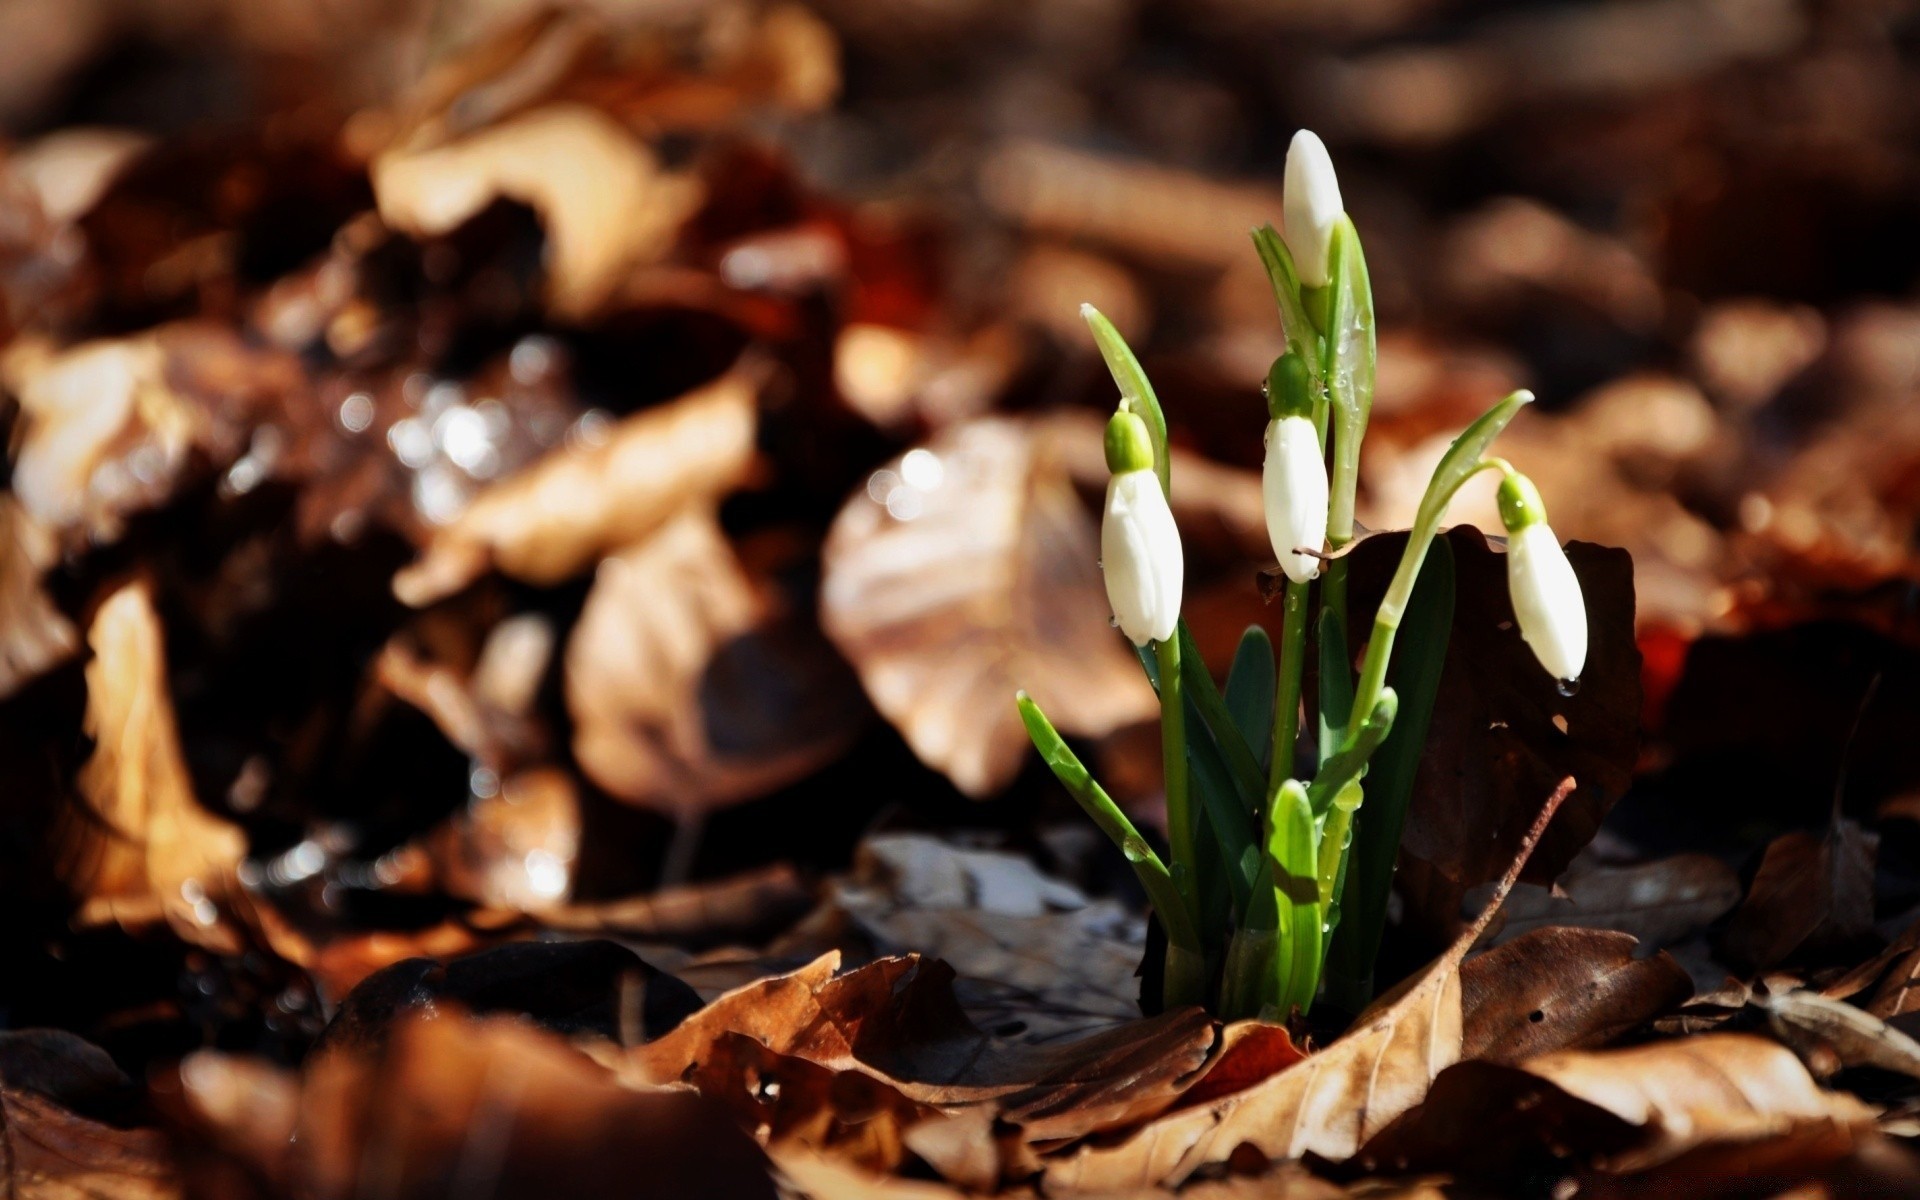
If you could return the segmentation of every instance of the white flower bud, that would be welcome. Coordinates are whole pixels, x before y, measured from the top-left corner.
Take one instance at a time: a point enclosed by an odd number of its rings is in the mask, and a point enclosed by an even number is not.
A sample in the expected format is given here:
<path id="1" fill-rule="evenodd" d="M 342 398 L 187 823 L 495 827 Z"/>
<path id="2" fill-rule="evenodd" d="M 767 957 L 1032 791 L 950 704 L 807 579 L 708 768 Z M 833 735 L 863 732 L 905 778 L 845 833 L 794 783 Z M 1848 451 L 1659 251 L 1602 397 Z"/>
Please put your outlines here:
<path id="1" fill-rule="evenodd" d="M 1300 549 L 1319 550 L 1324 542 L 1329 503 L 1329 481 L 1316 429 L 1310 417 L 1284 416 L 1269 422 L 1266 433 L 1262 486 L 1266 523 L 1273 549 L 1287 578 L 1300 584 L 1319 576 L 1322 560 Z"/>
<path id="2" fill-rule="evenodd" d="M 1303 286 L 1324 287 L 1330 282 L 1329 259 L 1334 228 L 1344 211 L 1337 177 L 1325 146 L 1316 134 L 1304 129 L 1295 134 L 1287 153 L 1283 199 L 1283 237 Z"/>
<path id="3" fill-rule="evenodd" d="M 1562 547 L 1545 519 L 1544 507 L 1533 484 L 1518 473 L 1506 475 L 1500 486 L 1498 497 L 1503 520 L 1508 532 L 1507 565 L 1510 596 L 1520 633 L 1544 668 L 1558 680 L 1568 683 L 1577 681 L 1585 664 L 1588 640 L 1587 614 L 1579 582 Z"/>
<path id="4" fill-rule="evenodd" d="M 1109 601 L 1120 629 L 1138 646 L 1172 638 L 1179 617 L 1184 571 L 1183 553 L 1178 530 L 1156 473 L 1149 468 L 1119 472 L 1109 480 L 1101 532 L 1101 560 Z"/>

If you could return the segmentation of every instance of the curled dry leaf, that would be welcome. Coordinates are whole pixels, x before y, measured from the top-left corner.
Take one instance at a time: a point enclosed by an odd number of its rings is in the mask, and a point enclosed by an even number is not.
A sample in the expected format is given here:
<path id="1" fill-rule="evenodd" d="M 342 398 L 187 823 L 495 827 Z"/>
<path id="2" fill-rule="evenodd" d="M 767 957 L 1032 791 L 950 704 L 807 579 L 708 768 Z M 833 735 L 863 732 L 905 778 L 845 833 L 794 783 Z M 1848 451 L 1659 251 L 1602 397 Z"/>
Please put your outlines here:
<path id="1" fill-rule="evenodd" d="M 255 413 L 304 387 L 300 366 L 292 357 L 248 347 L 230 330 L 206 324 L 181 322 L 128 338 L 104 339 L 61 350 L 35 337 L 16 341 L 0 357 L 0 380 L 20 401 L 22 431 L 15 455 L 11 488 L 26 511 L 56 533 L 82 528 L 99 542 L 116 539 L 127 517 L 170 497 L 194 450 L 221 466 L 241 453 Z"/>
<path id="2" fill-rule="evenodd" d="M 814 905 L 815 889 L 790 864 L 780 863 L 730 877 L 665 888 L 643 895 L 595 903 L 572 905 L 542 913 L 542 924 L 549 928 L 579 933 L 598 933 L 633 941 L 650 941 L 690 947 L 756 943 L 775 931 L 785 929 Z"/>
<path id="3" fill-rule="evenodd" d="M 1739 876 L 1720 859 L 1704 854 L 1685 854 L 1631 866 L 1577 866 L 1552 888 L 1523 884 L 1514 889 L 1493 929 L 1492 941 L 1496 946 L 1546 928 L 1564 926 L 1621 931 L 1652 947 L 1669 946 L 1697 935 L 1740 902 Z M 1482 888 L 1468 893 L 1466 904 L 1475 911 Z"/>
<path id="4" fill-rule="evenodd" d="M 1549 927 L 1535 930 L 1465 962 L 1461 974 L 1464 1032 L 1461 1058 L 1510 1064 L 1557 1050 L 1596 1047 L 1680 1004 L 1693 993 L 1687 972 L 1667 953 L 1636 958 L 1637 941 L 1631 935 L 1610 930 Z"/>
<path id="5" fill-rule="evenodd" d="M 602 788 L 632 803 L 683 817 L 765 793 L 837 758 L 865 720 L 851 680 L 822 638 L 747 575 L 708 505 L 686 506 L 647 537 L 604 559 L 565 651 L 565 695 L 574 724 L 573 751 L 583 770 Z"/>
<path id="6" fill-rule="evenodd" d="M 394 592 L 404 603 L 422 607 L 462 589 L 490 568 L 536 585 L 552 585 L 577 575 L 607 552 L 642 539 L 695 500 L 723 495 L 741 480 L 753 454 L 756 384 L 741 370 L 667 404 L 621 419 L 598 446 L 555 451 L 520 474 L 484 492 L 453 524 L 436 532 L 420 559 L 395 575 Z"/>
<path id="7" fill-rule="evenodd" d="M 870 698 L 919 756 L 970 795 L 983 796 L 1006 784 L 1017 772 L 1028 743 L 1012 699 L 1026 687 L 1063 732 L 1098 737 L 1156 712 L 1153 695 L 1122 639 L 1107 627 L 1094 523 L 1068 475 L 1068 442 L 1084 433 L 1084 424 L 993 418 L 958 424 L 876 472 L 839 512 L 823 549 L 822 624 L 858 672 Z"/>
<path id="8" fill-rule="evenodd" d="M 0 493 L 0 699 L 9 695 L 56 664 L 67 660 L 78 648 L 78 633 L 70 621 L 55 607 L 42 586 L 43 575 L 57 558 L 57 548 L 46 527 L 28 513 L 14 493 Z"/>
<path id="9" fill-rule="evenodd" d="M 126 1127 L 99 1119 L 96 1109 L 114 1107 L 132 1085 L 104 1051 L 65 1031 L 30 1029 L 0 1032 L 0 1194 L 37 1200 L 170 1200 L 181 1193 L 167 1139 L 159 1130 Z"/>
<path id="10" fill-rule="evenodd" d="M 1874 917 L 1874 873 L 1879 837 L 1838 814 L 1824 835 L 1798 829 L 1776 838 L 1767 848 L 1746 898 L 1720 938 L 1718 950 L 1732 961 L 1763 970 L 1803 954 L 1815 955 L 1848 947 L 1871 935 Z"/>
<path id="11" fill-rule="evenodd" d="M 556 104 L 519 115 L 447 144 L 420 148 L 405 146 L 388 150 L 371 162 L 370 175 L 382 218 L 391 226 L 425 238 L 448 234 L 500 198 L 527 204 L 538 213 L 547 235 L 546 261 L 551 309 L 561 316 L 581 317 L 594 311 L 633 269 L 662 259 L 702 199 L 698 182 L 664 169 L 650 148 L 603 111 L 579 104 Z"/>
<path id="12" fill-rule="evenodd" d="M 1436 1075 L 1459 1059 L 1463 1043 L 1461 962 L 1513 883 L 1552 817 L 1575 788 L 1568 777 L 1548 797 L 1487 910 L 1442 956 L 1361 1013 L 1347 1032 L 1323 1050 L 1243 1088 L 1192 1106 L 1181 1107 L 1143 1126 L 1119 1143 L 1084 1148 L 1046 1166 L 1048 1190 L 1103 1191 L 1180 1184 L 1205 1164 L 1225 1162 L 1248 1146 L 1269 1160 L 1295 1159 L 1310 1153 L 1339 1162 L 1349 1158 L 1390 1123 L 1422 1101 Z M 1208 1095 L 1207 1075 L 1196 1086 Z"/>
<path id="13" fill-rule="evenodd" d="M 1822 1090 L 1791 1050 L 1769 1039 L 1739 1033 L 1714 1033 L 1617 1050 L 1569 1051 L 1533 1058 L 1514 1068 L 1476 1061 L 1459 1064 L 1440 1074 L 1426 1103 L 1401 1126 L 1367 1149 L 1367 1159 L 1424 1169 L 1445 1168 L 1476 1172 L 1570 1153 L 1612 1173 L 1644 1170 L 1700 1151 L 1752 1145 L 1812 1131 L 1859 1135 L 1871 1131 L 1875 1111 L 1850 1095 Z"/>
<path id="14" fill-rule="evenodd" d="M 1816 1073 L 1824 1077 L 1840 1067 L 1871 1066 L 1920 1079 L 1920 1042 L 1861 1009 L 1811 990 L 1800 989 L 1766 995 L 1757 1002 L 1766 1013 L 1770 1029 L 1784 1042 L 1795 1049 Z"/>
<path id="15" fill-rule="evenodd" d="M 1824 995 L 1834 998 L 1855 998 L 1872 989 L 1862 1008 L 1883 1020 L 1920 1010 L 1920 921 L 1915 921 L 1880 953 L 1828 984 L 1823 990 Z"/>
<path id="16" fill-rule="evenodd" d="M 81 772 L 78 787 L 86 808 L 70 826 L 61 873 L 85 899 L 81 919 L 139 925 L 161 917 L 185 940 L 217 951 L 236 952 L 241 938 L 218 902 L 237 885 L 235 872 L 246 851 L 246 837 L 237 826 L 204 810 L 196 800 L 181 749 L 169 690 L 162 630 L 146 583 L 133 581 L 113 592 L 99 607 L 87 636 L 94 657 L 85 670 L 88 693 L 85 729 L 96 740 L 94 753 Z"/>

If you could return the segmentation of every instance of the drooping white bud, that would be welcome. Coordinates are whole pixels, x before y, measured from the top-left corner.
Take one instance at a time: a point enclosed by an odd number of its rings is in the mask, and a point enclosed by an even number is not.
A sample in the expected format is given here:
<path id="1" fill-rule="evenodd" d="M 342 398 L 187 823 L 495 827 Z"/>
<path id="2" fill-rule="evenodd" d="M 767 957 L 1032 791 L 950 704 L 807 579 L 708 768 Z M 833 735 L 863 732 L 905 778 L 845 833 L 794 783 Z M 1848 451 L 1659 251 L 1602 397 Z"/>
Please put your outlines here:
<path id="1" fill-rule="evenodd" d="M 1151 447 L 1144 423 L 1131 413 L 1121 412 L 1110 421 L 1107 437 L 1107 458 L 1112 475 L 1107 491 L 1101 530 L 1101 562 L 1110 605 L 1120 629 L 1138 646 L 1172 638 L 1179 617 L 1184 571 L 1183 554 L 1178 529 L 1153 464 Z"/>
<path id="2" fill-rule="evenodd" d="M 1266 523 L 1273 549 L 1285 576 L 1299 584 L 1319 576 L 1323 560 L 1301 550 L 1319 550 L 1324 543 L 1329 504 L 1329 481 L 1316 429 L 1310 417 L 1284 416 L 1270 421 L 1266 433 L 1262 487 Z"/>
<path id="3" fill-rule="evenodd" d="M 1283 237 L 1303 286 L 1324 287 L 1330 282 L 1329 259 L 1334 228 L 1344 210 L 1337 177 L 1325 146 L 1316 134 L 1304 129 L 1295 134 L 1288 151 L 1285 169 L 1283 204 Z"/>
<path id="4" fill-rule="evenodd" d="M 1521 635 L 1545 669 L 1564 684 L 1577 681 L 1584 668 L 1588 645 L 1588 623 L 1583 594 L 1567 556 L 1546 520 L 1539 494 L 1529 480 L 1517 473 L 1506 475 L 1499 488 L 1499 506 L 1508 534 L 1507 561 L 1510 598 Z"/>

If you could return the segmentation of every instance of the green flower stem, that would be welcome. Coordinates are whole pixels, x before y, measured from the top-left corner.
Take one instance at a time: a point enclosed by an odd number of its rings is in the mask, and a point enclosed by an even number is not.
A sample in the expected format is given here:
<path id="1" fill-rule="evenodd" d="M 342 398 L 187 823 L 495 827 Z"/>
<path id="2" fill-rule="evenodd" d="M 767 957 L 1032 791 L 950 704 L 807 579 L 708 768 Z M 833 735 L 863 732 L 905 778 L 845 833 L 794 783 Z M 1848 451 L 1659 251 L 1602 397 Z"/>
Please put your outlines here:
<path id="1" fill-rule="evenodd" d="M 1174 878 L 1192 913 L 1196 898 L 1192 873 L 1197 862 L 1195 842 L 1195 821 L 1190 802 L 1184 688 L 1181 676 L 1180 642 L 1177 636 L 1155 643 L 1155 650 L 1160 682 L 1162 749 L 1168 832 Z"/>
<path id="2" fill-rule="evenodd" d="M 1023 691 L 1017 694 L 1018 711 L 1033 743 L 1052 772 L 1102 832 L 1112 840 L 1129 862 L 1159 917 L 1171 945 L 1203 958 L 1199 934 L 1188 908 L 1163 861 L 1065 743 L 1038 705 Z"/>
<path id="3" fill-rule="evenodd" d="M 1533 400 L 1532 393 L 1519 389 L 1479 417 L 1454 441 L 1434 472 L 1423 497 L 1399 563 L 1378 609 L 1355 691 L 1343 745 L 1351 745 L 1359 734 L 1361 722 L 1379 700 L 1392 652 L 1394 640 L 1427 553 L 1450 502 L 1467 480 L 1482 470 L 1507 470 L 1504 460 L 1482 458 L 1488 448 L 1520 408 Z"/>
<path id="4" fill-rule="evenodd" d="M 1268 789 L 1269 803 L 1285 781 L 1293 777 L 1299 732 L 1298 725 L 1302 695 L 1308 618 L 1310 584 L 1288 580 L 1284 591 L 1281 655 L 1276 682 L 1272 752 Z"/>

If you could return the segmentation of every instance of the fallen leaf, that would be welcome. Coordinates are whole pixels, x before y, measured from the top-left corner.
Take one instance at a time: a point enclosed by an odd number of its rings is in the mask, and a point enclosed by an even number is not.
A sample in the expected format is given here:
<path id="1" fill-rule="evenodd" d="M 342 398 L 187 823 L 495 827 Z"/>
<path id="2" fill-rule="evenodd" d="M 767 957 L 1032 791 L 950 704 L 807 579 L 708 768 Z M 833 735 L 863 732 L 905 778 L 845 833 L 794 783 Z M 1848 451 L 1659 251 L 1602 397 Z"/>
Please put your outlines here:
<path id="1" fill-rule="evenodd" d="M 489 796 L 478 796 L 426 834 L 420 844 L 438 888 L 492 910 L 546 912 L 563 903 L 572 889 L 582 837 L 580 805 L 574 780 L 558 768 L 542 767 L 506 776 Z"/>
<path id="2" fill-rule="evenodd" d="M 1874 919 L 1873 880 L 1879 837 L 1838 814 L 1824 836 L 1796 829 L 1770 842 L 1747 896 L 1721 936 L 1717 949 L 1732 961 L 1760 969 L 1771 968 L 1797 955 L 1815 955 L 1849 947 L 1871 933 Z"/>
<path id="3" fill-rule="evenodd" d="M 133 1085 L 104 1051 L 63 1030 L 29 1029 L 0 1032 L 0 1190 L 10 1197 L 37 1200 L 169 1200 L 182 1194 L 166 1136 L 156 1129 L 123 1127 L 84 1114 L 98 1107 L 121 1108 Z"/>
<path id="4" fill-rule="evenodd" d="M 394 593 L 406 603 L 420 608 L 462 589 L 490 568 L 537 585 L 550 586 L 579 574 L 607 552 L 642 539 L 696 499 L 718 497 L 740 482 L 753 453 L 755 384 L 738 371 L 670 403 L 633 414 L 611 427 L 601 445 L 556 450 L 521 473 L 483 492 L 453 524 L 435 532 L 421 558 L 394 576 Z"/>
<path id="5" fill-rule="evenodd" d="M 830 885 L 826 906 L 844 916 L 879 954 L 918 953 L 945 961 L 959 973 L 962 1004 L 985 1029 L 1015 1030 L 1026 1039 L 1041 1042 L 1139 1015 L 1137 970 L 1144 931 L 1139 918 L 1112 899 L 1091 900 L 1076 888 L 1041 874 L 1025 857 L 1004 852 L 962 849 L 925 835 L 891 834 L 869 837 L 857 851 L 854 871 Z"/>
<path id="6" fill-rule="evenodd" d="M 566 906 L 541 913 L 541 922 L 549 928 L 580 933 L 598 933 L 626 940 L 665 942 L 684 947 L 757 943 L 773 932 L 782 930 L 815 905 L 816 891 L 791 865 L 777 864 L 735 876 L 670 887 L 630 898 Z"/>
<path id="7" fill-rule="evenodd" d="M 14 493 L 0 494 L 0 698 L 8 696 L 49 669 L 71 657 L 78 650 L 78 633 L 70 621 L 55 607 L 43 588 L 43 575 L 57 560 L 57 547 L 47 528 L 28 513 Z"/>
<path id="8" fill-rule="evenodd" d="M 1088 424 L 993 418 L 959 424 L 882 468 L 842 508 L 822 548 L 821 624 L 854 666 L 876 708 L 900 731 L 917 755 L 970 795 L 983 796 L 1003 786 L 1017 773 L 1029 742 L 1010 698 L 1024 686 L 1063 732 L 1098 737 L 1157 712 L 1151 691 L 1121 637 L 1106 626 L 1095 525 L 1068 475 L 1061 440 L 1087 436 Z"/>
<path id="9" fill-rule="evenodd" d="M 1365 1153 L 1371 1163 L 1393 1163 L 1397 1169 L 1456 1169 L 1472 1173 L 1495 1172 L 1571 1155 L 1611 1174 L 1645 1170 L 1703 1150 L 1748 1146 L 1805 1133 L 1864 1134 L 1871 1129 L 1876 1112 L 1848 1094 L 1823 1091 L 1789 1049 L 1765 1038 L 1736 1033 L 1712 1033 L 1625 1049 L 1559 1052 L 1531 1059 L 1517 1066 L 1463 1061 L 1439 1075 L 1425 1104 Z"/>
<path id="10" fill-rule="evenodd" d="M 1823 994 L 1835 998 L 1852 998 L 1872 987 L 1872 995 L 1863 1007 L 1870 1013 L 1883 1019 L 1889 1019 L 1920 1009 L 1920 921 L 1915 921 L 1880 953 L 1834 980 L 1823 989 Z"/>
<path id="11" fill-rule="evenodd" d="M 257 1167 L 274 1185 L 272 1192 L 336 1200 L 377 1193 L 402 1199 L 477 1193 L 498 1197 L 632 1196 L 636 1188 L 662 1196 L 773 1197 L 762 1154 L 713 1102 L 687 1089 L 630 1089 L 559 1039 L 512 1017 L 470 1018 L 451 1004 L 442 1013 L 402 1015 L 378 1044 L 343 1045 L 312 1056 L 303 1066 L 295 1122 L 276 1143 L 292 1149 Z M 231 1128 L 230 1067 L 217 1055 L 202 1053 L 181 1073 L 182 1099 L 190 1115 L 219 1134 Z M 229 1146 L 276 1146 L 255 1128 L 224 1134 Z"/>
<path id="12" fill-rule="evenodd" d="M 1843 1001 L 1832 999 L 1810 990 L 1799 989 L 1769 994 L 1759 1001 L 1776 1036 L 1795 1049 L 1822 1078 L 1841 1067 L 1871 1066 L 1920 1079 L 1920 1042 L 1869 1013 Z M 1815 1063 L 1822 1063 L 1830 1069 L 1823 1070 Z"/>
<path id="13" fill-rule="evenodd" d="M 1492 944 L 1500 945 L 1541 929 L 1560 926 L 1615 930 L 1629 934 L 1650 947 L 1669 946 L 1700 933 L 1741 901 L 1739 876 L 1719 858 L 1702 854 L 1684 854 L 1632 866 L 1577 865 L 1552 888 L 1525 884 L 1515 887 L 1492 931 Z M 1468 892 L 1464 905 L 1477 912 L 1476 900 L 1484 888 Z"/>
<path id="14" fill-rule="evenodd" d="M 1504 559 L 1475 528 L 1457 527 L 1447 533 L 1457 568 L 1455 613 L 1441 684 L 1403 835 L 1402 859 L 1419 858 L 1460 891 L 1500 877 L 1534 817 L 1538 801 L 1563 777 L 1573 775 L 1578 785 L 1527 864 L 1527 879 L 1548 883 L 1564 871 L 1630 782 L 1639 743 L 1640 657 L 1634 641 L 1633 564 L 1623 551 L 1576 542 L 1567 548 L 1586 600 L 1590 634 L 1588 661 L 1576 694 L 1563 696 L 1514 627 Z M 1361 541 L 1351 556 L 1352 612 L 1370 612 L 1398 560 L 1404 534 L 1382 534 Z M 1450 926 L 1460 906 L 1460 892 L 1409 899 L 1413 924 Z"/>
<path id="15" fill-rule="evenodd" d="M 62 874 L 85 898 L 82 919 L 138 927 L 162 917 L 185 941 L 227 954 L 241 949 L 241 936 L 221 907 L 248 847 L 241 828 L 199 806 L 181 749 L 169 687 L 163 635 L 147 583 L 138 581 L 122 585 L 98 607 L 87 637 L 95 658 L 86 667 L 88 702 L 84 728 L 95 740 L 94 754 L 82 770 L 78 788 L 86 806 L 67 838 Z"/>
<path id="16" fill-rule="evenodd" d="M 1636 958 L 1637 940 L 1629 934 L 1609 930 L 1544 927 L 1466 960 L 1460 974 L 1464 1017 L 1462 1057 L 1511 1065 L 1550 1051 L 1596 1047 L 1679 1005 L 1692 994 L 1692 983 L 1685 970 L 1666 953 Z"/>
<path id="17" fill-rule="evenodd" d="M 620 1043 L 664 1035 L 701 1006 L 696 995 L 676 978 L 649 965 L 627 948 L 608 941 L 516 942 L 449 959 L 415 958 L 397 962 L 367 977 L 343 998 L 315 1049 L 368 1047 L 384 1041 L 395 1023 L 413 1012 L 430 1013 L 449 1002 L 475 1014 L 518 1013 L 564 1037 L 595 1036 Z"/>
<path id="18" fill-rule="evenodd" d="M 1223 1162 L 1248 1145 L 1267 1160 L 1295 1159 L 1310 1154 L 1338 1162 L 1349 1158 L 1391 1122 L 1420 1103 L 1437 1075 L 1460 1058 L 1463 1041 L 1461 962 L 1526 863 L 1527 856 L 1575 785 L 1568 777 L 1548 796 L 1487 910 L 1441 957 L 1362 1012 L 1348 1031 L 1324 1049 L 1247 1087 L 1199 1105 L 1179 1108 L 1144 1125 L 1116 1144 L 1083 1148 L 1046 1165 L 1045 1186 L 1051 1191 L 1096 1191 L 1180 1184 L 1205 1164 Z"/>
<path id="19" fill-rule="evenodd" d="M 383 220 L 421 238 L 449 234 L 501 197 L 526 204 L 537 211 L 547 235 L 546 260 L 551 308 L 563 316 L 580 317 L 594 312 L 632 269 L 661 260 L 703 199 L 697 181 L 663 168 L 651 148 L 599 109 L 577 104 L 555 104 L 521 114 L 443 145 L 397 147 L 383 152 L 369 165 L 370 176 Z"/>
<path id="20" fill-rule="evenodd" d="M 248 346 L 231 330 L 207 323 L 185 322 L 159 327 L 134 337 L 102 339 L 60 349 L 34 336 L 15 340 L 0 357 L 0 380 L 19 400 L 22 421 L 10 485 L 26 513 L 59 535 L 83 528 L 97 543 L 115 541 L 129 516 L 169 499 L 187 471 L 192 451 L 223 467 L 239 455 L 259 414 L 284 403 L 305 384 L 296 359 Z"/>
<path id="21" fill-rule="evenodd" d="M 851 677 L 809 623 L 787 611 L 773 589 L 750 578 L 708 506 L 690 505 L 645 538 L 603 559 L 564 653 L 566 705 L 574 724 L 573 751 L 581 767 L 601 788 L 628 802 L 685 818 L 775 790 L 837 759 L 866 721 Z"/>

